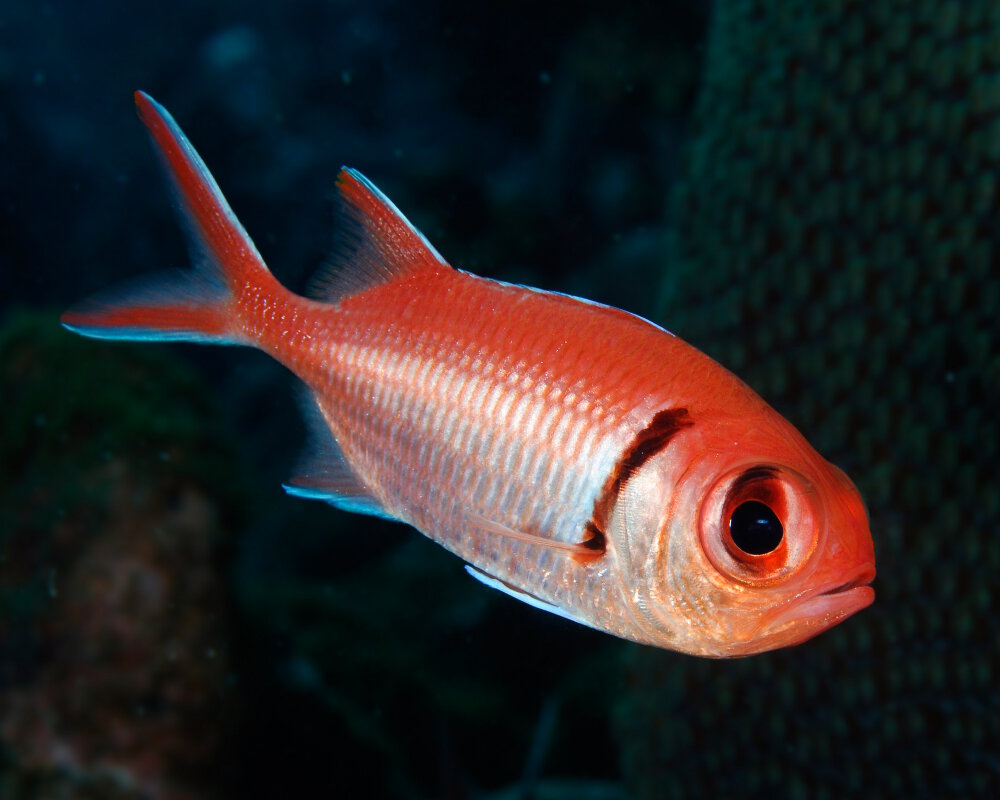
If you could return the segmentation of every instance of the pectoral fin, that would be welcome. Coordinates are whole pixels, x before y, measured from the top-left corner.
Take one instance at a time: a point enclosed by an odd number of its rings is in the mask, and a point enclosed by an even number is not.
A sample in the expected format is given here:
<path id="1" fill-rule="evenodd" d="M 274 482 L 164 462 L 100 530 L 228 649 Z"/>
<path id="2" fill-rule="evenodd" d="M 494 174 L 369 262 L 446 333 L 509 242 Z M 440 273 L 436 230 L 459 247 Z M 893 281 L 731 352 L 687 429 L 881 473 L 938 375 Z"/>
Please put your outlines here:
<path id="1" fill-rule="evenodd" d="M 528 544 L 533 546 L 545 548 L 564 553 L 578 559 L 589 559 L 602 555 L 604 551 L 604 544 L 603 537 L 597 537 L 588 529 L 588 538 L 580 542 L 564 542 L 547 537 L 514 529 L 508 526 L 474 513 L 469 513 L 467 517 L 470 523 L 475 527 L 486 532 Z"/>

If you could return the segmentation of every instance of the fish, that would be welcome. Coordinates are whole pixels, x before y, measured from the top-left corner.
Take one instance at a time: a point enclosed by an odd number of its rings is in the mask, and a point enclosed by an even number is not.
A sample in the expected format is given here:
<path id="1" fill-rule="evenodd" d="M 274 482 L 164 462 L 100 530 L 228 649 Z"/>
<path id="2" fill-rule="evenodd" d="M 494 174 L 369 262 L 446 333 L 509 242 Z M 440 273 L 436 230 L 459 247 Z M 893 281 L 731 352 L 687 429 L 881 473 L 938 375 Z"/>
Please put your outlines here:
<path id="1" fill-rule="evenodd" d="M 874 602 L 875 556 L 867 509 L 854 483 L 745 383 L 701 351 L 647 319 L 590 300 L 481 277 L 451 266 L 375 185 L 355 169 L 343 167 L 336 178 L 336 243 L 329 264 L 314 277 L 305 296 L 291 292 L 275 279 L 202 160 L 166 109 L 140 90 L 134 102 L 172 185 L 188 234 L 193 268 L 150 277 L 69 308 L 59 319 L 68 330 L 97 339 L 201 342 L 255 347 L 283 364 L 303 383 L 309 444 L 285 490 L 294 495 L 409 524 L 462 559 L 473 578 L 535 607 L 624 639 L 692 655 L 717 658 L 744 656 L 802 643 Z"/>

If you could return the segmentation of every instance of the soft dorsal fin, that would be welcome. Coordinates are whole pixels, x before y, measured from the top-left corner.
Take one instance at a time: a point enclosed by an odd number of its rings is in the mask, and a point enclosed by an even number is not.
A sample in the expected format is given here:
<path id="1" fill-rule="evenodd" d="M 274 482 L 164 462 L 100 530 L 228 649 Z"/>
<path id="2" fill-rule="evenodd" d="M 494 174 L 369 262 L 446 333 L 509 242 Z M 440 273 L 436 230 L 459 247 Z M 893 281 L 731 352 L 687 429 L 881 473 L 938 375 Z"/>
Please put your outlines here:
<path id="1" fill-rule="evenodd" d="M 344 167 L 337 178 L 337 201 L 334 246 L 327 264 L 311 280 L 308 289 L 309 296 L 328 302 L 335 302 L 374 286 L 391 282 L 425 269 L 451 269 L 448 264 L 422 234 L 412 225 L 386 196 L 357 170 Z"/>
<path id="2" fill-rule="evenodd" d="M 322 500 L 346 511 L 368 514 L 395 520 L 381 505 L 350 467 L 330 429 L 320 402 L 312 392 L 304 391 L 302 397 L 302 412 L 308 431 L 308 446 L 296 467 L 294 475 L 283 487 L 288 493 L 304 498 Z"/>

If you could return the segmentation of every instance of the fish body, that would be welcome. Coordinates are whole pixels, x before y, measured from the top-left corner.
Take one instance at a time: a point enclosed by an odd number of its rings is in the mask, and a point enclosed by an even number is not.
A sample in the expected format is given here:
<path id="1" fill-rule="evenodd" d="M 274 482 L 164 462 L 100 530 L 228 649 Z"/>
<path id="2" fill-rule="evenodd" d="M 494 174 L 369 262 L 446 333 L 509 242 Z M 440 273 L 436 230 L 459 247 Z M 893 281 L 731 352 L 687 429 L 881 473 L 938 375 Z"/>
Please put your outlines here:
<path id="1" fill-rule="evenodd" d="M 343 169 L 338 179 L 338 245 L 329 268 L 316 279 L 309 298 L 290 293 L 272 276 L 196 152 L 164 108 L 139 91 L 135 102 L 170 175 L 189 223 L 196 269 L 85 303 L 61 318 L 67 328 L 97 338 L 193 340 L 247 345 L 262 349 L 287 367 L 308 387 L 309 450 L 286 489 L 295 494 L 409 523 L 465 560 L 477 579 L 539 607 L 628 639 L 703 656 L 745 655 L 803 641 L 873 602 L 874 550 L 863 503 L 849 478 L 819 455 L 796 430 L 738 378 L 685 342 L 644 319 L 597 303 L 475 276 L 451 267 L 381 192 L 355 170 Z"/>

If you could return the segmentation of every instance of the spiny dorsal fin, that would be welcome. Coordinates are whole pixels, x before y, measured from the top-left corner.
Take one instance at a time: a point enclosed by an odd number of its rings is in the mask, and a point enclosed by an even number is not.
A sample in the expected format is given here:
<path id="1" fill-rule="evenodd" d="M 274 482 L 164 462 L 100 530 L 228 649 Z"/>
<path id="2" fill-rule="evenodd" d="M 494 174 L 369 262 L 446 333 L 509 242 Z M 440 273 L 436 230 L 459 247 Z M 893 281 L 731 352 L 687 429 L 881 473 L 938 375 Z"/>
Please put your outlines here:
<path id="1" fill-rule="evenodd" d="M 337 202 L 334 246 L 327 264 L 311 280 L 308 289 L 309 296 L 328 302 L 335 302 L 374 286 L 391 282 L 425 269 L 450 269 L 448 264 L 428 241 L 403 215 L 389 199 L 356 169 L 342 168 L 337 180 Z"/>

